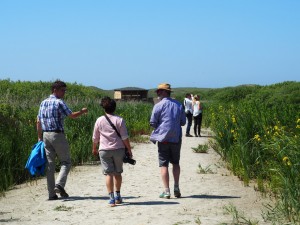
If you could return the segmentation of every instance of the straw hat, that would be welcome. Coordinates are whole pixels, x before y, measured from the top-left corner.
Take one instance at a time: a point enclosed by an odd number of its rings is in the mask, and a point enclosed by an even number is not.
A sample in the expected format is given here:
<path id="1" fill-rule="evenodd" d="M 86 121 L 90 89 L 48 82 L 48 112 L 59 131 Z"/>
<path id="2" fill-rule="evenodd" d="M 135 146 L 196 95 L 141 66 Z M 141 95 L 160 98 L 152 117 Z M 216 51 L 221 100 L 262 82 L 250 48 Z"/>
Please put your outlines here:
<path id="1" fill-rule="evenodd" d="M 160 90 L 164 90 L 171 91 L 171 85 L 167 83 L 163 83 L 159 84 L 156 91 Z"/>

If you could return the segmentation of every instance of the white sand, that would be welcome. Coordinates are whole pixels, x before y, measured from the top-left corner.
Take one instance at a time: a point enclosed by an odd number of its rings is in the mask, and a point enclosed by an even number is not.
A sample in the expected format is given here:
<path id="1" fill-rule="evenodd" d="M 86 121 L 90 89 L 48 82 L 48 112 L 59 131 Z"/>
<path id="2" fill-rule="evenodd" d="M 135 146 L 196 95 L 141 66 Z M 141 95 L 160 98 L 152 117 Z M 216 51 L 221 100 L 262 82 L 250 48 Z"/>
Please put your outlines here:
<path id="1" fill-rule="evenodd" d="M 141 225 L 146 224 L 195 224 L 214 225 L 225 223 L 230 224 L 233 220 L 232 214 L 226 214 L 224 208 L 233 205 L 240 213 L 244 213 L 244 217 L 253 221 L 257 220 L 261 224 L 270 224 L 263 221 L 261 214 L 263 209 L 262 204 L 268 201 L 255 192 L 253 187 L 244 187 L 243 183 L 224 168 L 224 164 L 216 153 L 210 149 L 208 154 L 194 153 L 191 148 L 208 142 L 208 137 L 184 137 L 181 156 L 181 173 L 180 186 L 183 198 L 159 199 L 159 194 L 163 191 L 157 157 L 157 146 L 151 143 L 135 145 L 133 150 L 134 158 L 138 161 L 135 166 L 125 164 L 123 176 L 122 193 L 124 204 L 114 207 L 108 207 L 108 197 L 105 185 L 105 177 L 102 175 L 100 165 L 91 165 L 76 167 L 69 175 L 65 189 L 71 196 L 67 199 L 61 199 L 54 201 L 48 201 L 46 182 L 45 178 L 41 179 L 36 182 L 28 183 L 16 186 L 13 190 L 7 192 L 5 197 L 0 198 L 0 224 L 18 224 L 22 225 L 47 224 L 133 224 Z M 215 174 L 201 174 L 197 173 L 199 162 L 203 168 L 209 167 Z M 173 187 L 173 178 L 171 177 L 171 187 Z M 204 130 L 203 135 L 209 133 Z"/>

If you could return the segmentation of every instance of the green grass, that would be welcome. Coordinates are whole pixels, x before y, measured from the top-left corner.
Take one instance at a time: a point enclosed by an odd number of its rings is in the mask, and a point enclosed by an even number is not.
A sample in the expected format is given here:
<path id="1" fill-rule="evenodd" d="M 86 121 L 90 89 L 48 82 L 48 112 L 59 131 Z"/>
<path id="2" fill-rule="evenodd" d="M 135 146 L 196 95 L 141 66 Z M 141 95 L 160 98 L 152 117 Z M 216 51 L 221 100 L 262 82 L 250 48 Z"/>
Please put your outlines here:
<path id="1" fill-rule="evenodd" d="M 203 120 L 203 126 L 210 127 L 214 134 L 214 141 L 209 145 L 220 154 L 234 174 L 238 176 L 246 185 L 252 180 L 256 180 L 259 190 L 268 191 L 276 198 L 276 204 L 268 210 L 282 220 L 295 224 L 300 223 L 300 137 L 300 82 L 285 82 L 267 86 L 247 85 L 216 89 L 186 88 L 174 88 L 171 96 L 182 102 L 186 92 L 200 95 L 204 105 Z M 32 147 L 37 141 L 35 122 L 40 102 L 50 94 L 50 82 L 13 82 L 9 80 L 0 80 L 0 184 L 0 194 L 14 185 L 32 179 L 24 168 Z M 104 113 L 99 105 L 100 99 L 105 95 L 113 93 L 95 88 L 81 86 L 76 84 L 68 84 L 68 92 L 64 100 L 74 112 L 84 107 L 89 108 L 89 113 L 75 120 L 66 119 L 65 124 L 67 138 L 70 144 L 73 165 L 95 160 L 91 153 L 92 144 L 91 137 L 95 120 Z M 118 102 L 116 114 L 124 117 L 131 139 L 138 142 L 145 142 L 152 129 L 148 124 L 153 105 L 148 103 Z M 198 168 L 207 174 L 210 168 L 204 168 Z M 196 147 L 197 151 L 201 152 L 205 147 Z M 148 92 L 155 96 L 154 89 Z"/>
<path id="2" fill-rule="evenodd" d="M 56 206 L 54 209 L 54 211 L 70 211 L 74 208 L 72 207 L 68 207 L 64 205 L 58 205 L 60 206 Z"/>
<path id="3" fill-rule="evenodd" d="M 203 145 L 199 144 L 196 148 L 194 147 L 192 147 L 193 152 L 198 153 L 207 153 L 209 148 L 209 145 L 205 144 Z"/>
<path id="4" fill-rule="evenodd" d="M 210 167 L 210 165 L 204 168 L 202 167 L 200 163 L 198 165 L 198 173 L 201 174 L 214 174 L 215 172 L 214 173 Z"/>
<path id="5" fill-rule="evenodd" d="M 232 223 L 228 224 L 229 225 L 257 225 L 259 224 L 257 220 L 252 220 L 248 218 L 245 217 L 244 212 L 242 212 L 238 211 L 236 207 L 232 204 L 230 204 L 228 205 L 223 207 L 225 214 L 230 214 L 232 217 Z M 221 223 L 225 225 L 227 223 Z"/>

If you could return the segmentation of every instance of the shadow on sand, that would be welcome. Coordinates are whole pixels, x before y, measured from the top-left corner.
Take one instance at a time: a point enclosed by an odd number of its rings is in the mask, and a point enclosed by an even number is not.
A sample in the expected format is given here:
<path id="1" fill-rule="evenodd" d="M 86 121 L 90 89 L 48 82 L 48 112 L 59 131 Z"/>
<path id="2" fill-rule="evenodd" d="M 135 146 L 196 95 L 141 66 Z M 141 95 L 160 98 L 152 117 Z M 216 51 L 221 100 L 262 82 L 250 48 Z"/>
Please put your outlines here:
<path id="1" fill-rule="evenodd" d="M 133 199 L 137 199 L 141 197 L 125 196 L 127 197 L 123 197 L 124 205 L 166 205 L 179 204 L 179 202 L 175 202 L 171 200 L 179 200 L 180 198 L 172 198 L 169 200 L 164 200 L 166 201 L 161 200 L 157 201 L 148 201 L 132 202 L 128 202 L 128 200 Z M 60 198 L 59 200 L 67 201 L 71 201 L 90 200 L 107 200 L 110 198 L 107 196 L 101 196 L 103 197 L 97 196 L 85 196 L 87 197 L 79 196 L 71 196 L 68 198 L 64 198 L 66 199 Z M 188 196 L 182 196 L 181 198 L 189 198 L 208 199 L 222 199 L 241 198 L 238 196 L 232 196 L 214 195 L 192 195 Z"/>
<path id="2" fill-rule="evenodd" d="M 180 198 L 192 198 L 207 199 L 224 199 L 237 198 L 241 198 L 238 196 L 230 196 L 214 195 L 192 195 L 190 196 L 183 196 Z"/>

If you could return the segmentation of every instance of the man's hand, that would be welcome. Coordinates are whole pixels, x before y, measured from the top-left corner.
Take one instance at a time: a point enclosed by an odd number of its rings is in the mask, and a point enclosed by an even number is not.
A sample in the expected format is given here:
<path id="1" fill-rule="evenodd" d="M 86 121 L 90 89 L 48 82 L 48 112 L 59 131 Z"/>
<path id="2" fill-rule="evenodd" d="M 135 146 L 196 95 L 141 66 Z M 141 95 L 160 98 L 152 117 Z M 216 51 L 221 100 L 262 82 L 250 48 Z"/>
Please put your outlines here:
<path id="1" fill-rule="evenodd" d="M 83 114 L 84 114 L 88 113 L 88 109 L 87 108 L 83 108 L 79 111 Z"/>
<path id="2" fill-rule="evenodd" d="M 96 156 L 99 154 L 97 149 L 93 149 L 92 152 L 93 155 Z"/>

